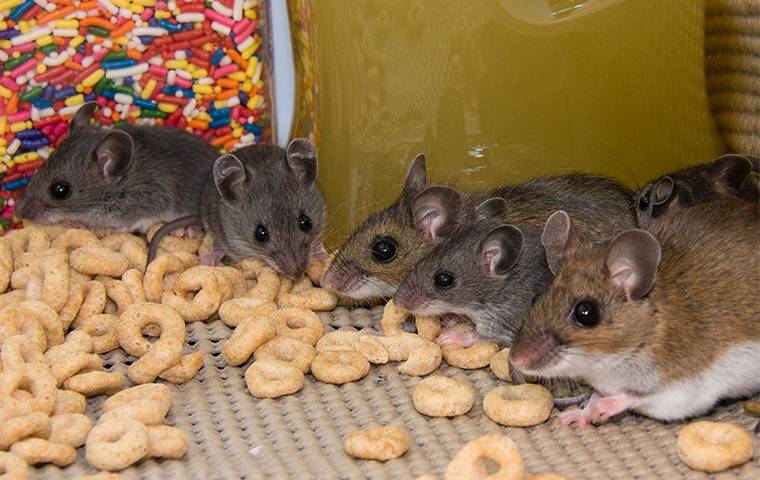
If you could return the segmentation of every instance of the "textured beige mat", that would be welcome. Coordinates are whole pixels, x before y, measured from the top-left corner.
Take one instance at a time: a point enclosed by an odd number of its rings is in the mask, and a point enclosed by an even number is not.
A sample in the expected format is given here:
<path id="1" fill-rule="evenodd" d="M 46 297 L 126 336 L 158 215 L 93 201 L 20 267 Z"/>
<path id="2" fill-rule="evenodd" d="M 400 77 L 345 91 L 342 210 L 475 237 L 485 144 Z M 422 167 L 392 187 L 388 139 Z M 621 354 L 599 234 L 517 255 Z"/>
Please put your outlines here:
<path id="1" fill-rule="evenodd" d="M 432 419 L 417 413 L 412 404 L 410 390 L 420 379 L 396 374 L 395 365 L 374 366 L 369 375 L 359 382 L 338 387 L 314 381 L 309 375 L 304 389 L 294 395 L 274 400 L 256 400 L 246 390 L 243 374 L 248 364 L 238 368 L 226 366 L 221 357 L 222 343 L 232 332 L 218 320 L 210 323 L 193 323 L 188 326 L 188 342 L 206 353 L 204 367 L 194 379 L 181 386 L 172 386 L 175 393 L 168 422 L 188 431 L 191 439 L 190 449 L 182 461 L 144 461 L 122 472 L 124 479 L 262 479 L 266 478 L 383 479 L 403 479 L 429 473 L 442 475 L 450 459 L 465 442 L 486 433 L 502 430 L 519 444 L 529 473 L 559 472 L 571 479 L 633 479 L 710 478 L 679 464 L 675 449 L 677 424 L 667 425 L 630 415 L 614 423 L 582 431 L 556 426 L 552 420 L 536 428 L 516 429 L 500 427 L 485 416 L 482 409 L 482 396 L 497 383 L 489 370 L 465 371 L 452 368 L 443 369 L 443 373 L 470 382 L 480 394 L 475 406 L 467 415 L 451 419 Z M 406 425 L 413 439 L 412 447 L 403 458 L 384 463 L 352 459 L 343 452 L 342 438 L 354 429 L 388 424 Z M 329 330 L 336 328 L 363 327 L 380 320 L 381 309 L 349 311 L 340 308 L 329 314 L 321 314 Z M 51 465 L 37 470 L 37 478 L 74 479 L 89 471 L 80 448 L 78 462 L 63 470 Z M 755 461 L 721 474 L 722 479 L 760 479 L 760 440 L 755 447 Z M 719 409 L 712 417 L 750 427 L 753 419 L 741 413 L 740 403 L 733 403 Z M 125 355 L 118 349 L 108 356 L 107 364 L 117 370 L 126 371 Z M 98 412 L 100 402 L 96 398 L 87 412 Z"/>

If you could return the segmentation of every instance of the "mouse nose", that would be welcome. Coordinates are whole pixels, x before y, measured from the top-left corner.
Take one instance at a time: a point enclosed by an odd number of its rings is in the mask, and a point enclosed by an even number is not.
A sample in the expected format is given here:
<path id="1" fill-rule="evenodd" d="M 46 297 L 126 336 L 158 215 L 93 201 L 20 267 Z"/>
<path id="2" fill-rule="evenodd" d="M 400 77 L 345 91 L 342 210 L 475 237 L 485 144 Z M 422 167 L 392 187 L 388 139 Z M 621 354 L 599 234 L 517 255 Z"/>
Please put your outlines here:
<path id="1" fill-rule="evenodd" d="M 30 220 L 34 220 L 42 214 L 44 210 L 44 204 L 40 201 L 36 199 L 28 199 L 22 198 L 16 206 L 16 215 L 20 218 Z"/>
<path id="2" fill-rule="evenodd" d="M 305 255 L 301 255 L 290 253 L 284 253 L 279 257 L 277 262 L 283 275 L 292 280 L 298 280 L 305 274 L 308 263 L 308 259 Z"/>
<path id="3" fill-rule="evenodd" d="M 509 358 L 512 365 L 519 370 L 524 371 L 536 370 L 550 363 L 557 353 L 559 343 L 554 333 L 546 330 L 542 330 L 532 335 L 519 335 L 510 351 Z"/>

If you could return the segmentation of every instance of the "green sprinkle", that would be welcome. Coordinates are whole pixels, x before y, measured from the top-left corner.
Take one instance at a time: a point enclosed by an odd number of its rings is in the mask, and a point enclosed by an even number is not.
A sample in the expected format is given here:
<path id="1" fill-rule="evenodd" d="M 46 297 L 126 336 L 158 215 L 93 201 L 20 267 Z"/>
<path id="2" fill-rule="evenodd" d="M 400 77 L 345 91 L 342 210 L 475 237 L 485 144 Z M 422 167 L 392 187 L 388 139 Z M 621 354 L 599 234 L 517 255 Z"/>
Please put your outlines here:
<path id="1" fill-rule="evenodd" d="M 131 87 L 124 85 L 120 85 L 122 86 L 115 86 L 114 85 L 113 90 L 119 93 L 123 93 L 132 96 L 134 95 L 133 89 Z"/>
<path id="2" fill-rule="evenodd" d="M 118 52 L 113 52 L 113 51 L 109 53 L 103 58 L 104 61 L 119 60 L 124 59 L 126 56 L 126 52 L 122 51 Z"/>
<path id="3" fill-rule="evenodd" d="M 12 58 L 6 62 L 5 61 L 4 67 L 6 71 L 11 70 L 24 63 L 29 59 L 33 57 L 34 53 L 35 52 L 31 51 L 23 54 L 16 58 Z"/>
<path id="4" fill-rule="evenodd" d="M 110 35 L 110 31 L 107 29 L 101 27 L 93 26 L 89 26 L 87 30 L 88 33 L 102 37 L 107 37 Z"/>
<path id="5" fill-rule="evenodd" d="M 128 122 L 124 120 L 120 120 L 118 121 L 113 123 L 113 127 L 116 128 L 120 128 L 125 126 L 128 125 Z"/>
<path id="6" fill-rule="evenodd" d="M 109 79 L 108 79 L 104 77 L 95 85 L 94 91 L 97 95 L 101 95 L 102 91 L 109 88 L 113 82 Z"/>
<path id="7" fill-rule="evenodd" d="M 167 113 L 157 110 L 141 109 L 140 113 L 140 117 L 151 118 L 159 118 L 163 119 L 167 117 L 168 115 Z"/>
<path id="8" fill-rule="evenodd" d="M 58 51 L 58 46 L 55 44 L 50 44 L 45 46 L 40 49 L 43 52 L 47 54 Z"/>
<path id="9" fill-rule="evenodd" d="M 23 93 L 19 94 L 19 99 L 26 102 L 40 95 L 43 89 L 42 87 L 38 85 L 30 89 Z"/>

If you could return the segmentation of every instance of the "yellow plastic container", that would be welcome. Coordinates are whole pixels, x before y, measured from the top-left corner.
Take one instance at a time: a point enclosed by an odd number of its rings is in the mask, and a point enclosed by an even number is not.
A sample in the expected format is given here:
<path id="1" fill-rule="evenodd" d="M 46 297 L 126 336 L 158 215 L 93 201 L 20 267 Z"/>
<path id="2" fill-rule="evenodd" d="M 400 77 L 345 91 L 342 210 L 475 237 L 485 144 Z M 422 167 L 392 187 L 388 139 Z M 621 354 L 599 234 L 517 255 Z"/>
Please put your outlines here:
<path id="1" fill-rule="evenodd" d="M 431 180 L 452 183 L 469 190 L 519 181 L 541 174 L 586 171 L 612 175 L 633 187 L 672 169 L 712 159 L 723 151 L 708 106 L 703 68 L 704 6 L 702 1 L 617 0 L 289 0 L 299 86 L 293 136 L 312 135 L 320 152 L 320 181 L 326 193 L 329 208 L 328 243 L 333 245 L 370 212 L 389 203 L 398 193 L 408 163 L 417 152 L 426 152 Z"/>

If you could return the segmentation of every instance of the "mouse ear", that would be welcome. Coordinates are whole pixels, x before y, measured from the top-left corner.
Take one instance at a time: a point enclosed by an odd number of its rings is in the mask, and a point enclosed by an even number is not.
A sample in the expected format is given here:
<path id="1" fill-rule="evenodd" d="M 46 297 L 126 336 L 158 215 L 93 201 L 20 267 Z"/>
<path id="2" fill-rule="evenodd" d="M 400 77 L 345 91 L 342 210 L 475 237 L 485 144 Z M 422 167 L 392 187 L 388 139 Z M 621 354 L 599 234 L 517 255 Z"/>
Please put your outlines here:
<path id="1" fill-rule="evenodd" d="M 714 187 L 716 191 L 724 195 L 736 196 L 742 188 L 752 171 L 753 166 L 749 158 L 741 155 L 729 154 L 722 156 L 714 162 L 711 171 L 714 181 Z"/>
<path id="2" fill-rule="evenodd" d="M 568 214 L 564 211 L 560 210 L 555 212 L 548 218 L 541 236 L 541 242 L 545 250 L 546 260 L 551 271 L 555 276 L 559 271 L 562 259 L 569 248 L 574 248 L 580 242 L 574 226 Z"/>
<path id="3" fill-rule="evenodd" d="M 426 166 L 426 156 L 420 152 L 412 161 L 406 176 L 404 186 L 402 190 L 401 197 L 409 198 L 410 199 L 415 197 L 427 187 Z"/>
<path id="4" fill-rule="evenodd" d="M 520 229 L 512 225 L 502 225 L 490 231 L 481 243 L 481 263 L 484 269 L 493 276 L 504 276 L 519 260 L 523 244 L 523 235 Z"/>
<path id="5" fill-rule="evenodd" d="M 310 184 L 315 181 L 317 174 L 317 152 L 313 143 L 307 139 L 301 138 L 296 138 L 291 141 L 288 146 L 286 152 L 287 163 L 291 171 L 294 172 L 303 184 Z"/>
<path id="6" fill-rule="evenodd" d="M 454 228 L 462 206 L 461 194 L 451 187 L 445 186 L 434 186 L 426 189 L 415 197 L 412 203 L 412 215 L 415 226 L 427 239 L 436 241 L 450 234 Z"/>
<path id="7" fill-rule="evenodd" d="M 652 188 L 651 203 L 658 206 L 662 205 L 670 199 L 675 189 L 675 184 L 672 178 L 668 176 L 664 176 L 655 183 Z"/>
<path id="8" fill-rule="evenodd" d="M 493 197 L 481 203 L 475 210 L 476 219 L 483 220 L 494 219 L 502 214 L 506 207 L 506 200 L 499 197 Z"/>
<path id="9" fill-rule="evenodd" d="M 624 291 L 627 299 L 630 301 L 642 298 L 651 290 L 655 283 L 657 269 L 661 259 L 661 248 L 656 239 L 650 233 L 636 229 L 626 231 L 620 234 L 612 241 L 606 262 L 610 277 L 610 282 Z"/>
<path id="10" fill-rule="evenodd" d="M 89 102 L 83 104 L 76 112 L 70 123 L 69 129 L 69 133 L 90 125 L 90 121 L 94 113 L 97 109 L 97 103 L 93 102 Z"/>
<path id="11" fill-rule="evenodd" d="M 241 161 L 233 153 L 228 153 L 216 159 L 213 166 L 213 177 L 217 190 L 223 199 L 228 201 L 233 202 L 241 197 L 244 183 L 246 179 L 246 171 Z"/>
<path id="12" fill-rule="evenodd" d="M 99 174 L 106 178 L 114 178 L 119 177 L 126 172 L 132 160 L 134 144 L 132 138 L 127 132 L 120 130 L 110 130 L 100 142 L 95 149 L 94 155 Z"/>

